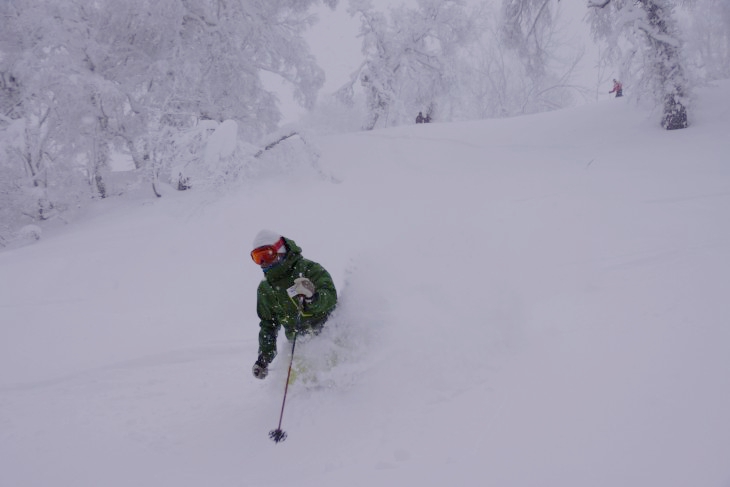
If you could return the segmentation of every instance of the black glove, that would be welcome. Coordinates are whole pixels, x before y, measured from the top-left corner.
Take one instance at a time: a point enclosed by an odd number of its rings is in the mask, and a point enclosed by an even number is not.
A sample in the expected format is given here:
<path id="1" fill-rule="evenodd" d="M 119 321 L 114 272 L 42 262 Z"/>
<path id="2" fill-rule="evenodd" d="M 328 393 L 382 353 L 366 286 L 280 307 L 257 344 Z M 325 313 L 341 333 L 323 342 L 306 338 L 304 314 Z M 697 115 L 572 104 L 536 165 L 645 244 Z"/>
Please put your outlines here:
<path id="1" fill-rule="evenodd" d="M 252 371 L 255 378 L 260 379 L 264 379 L 268 374 L 268 363 L 259 356 L 259 357 L 253 366 Z"/>

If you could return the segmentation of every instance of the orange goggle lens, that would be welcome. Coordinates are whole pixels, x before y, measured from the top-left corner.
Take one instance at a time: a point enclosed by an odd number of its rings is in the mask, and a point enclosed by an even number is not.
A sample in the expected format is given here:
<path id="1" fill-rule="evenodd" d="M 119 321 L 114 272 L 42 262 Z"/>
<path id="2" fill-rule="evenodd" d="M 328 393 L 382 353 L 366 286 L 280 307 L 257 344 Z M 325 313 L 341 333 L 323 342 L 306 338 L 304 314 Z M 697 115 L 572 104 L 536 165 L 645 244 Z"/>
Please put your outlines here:
<path id="1" fill-rule="evenodd" d="M 281 247 L 284 241 L 280 240 L 274 245 L 267 245 L 259 247 L 255 249 L 251 252 L 251 256 L 254 262 L 259 266 L 264 265 L 269 265 L 275 262 L 278 256 L 278 251 Z"/>

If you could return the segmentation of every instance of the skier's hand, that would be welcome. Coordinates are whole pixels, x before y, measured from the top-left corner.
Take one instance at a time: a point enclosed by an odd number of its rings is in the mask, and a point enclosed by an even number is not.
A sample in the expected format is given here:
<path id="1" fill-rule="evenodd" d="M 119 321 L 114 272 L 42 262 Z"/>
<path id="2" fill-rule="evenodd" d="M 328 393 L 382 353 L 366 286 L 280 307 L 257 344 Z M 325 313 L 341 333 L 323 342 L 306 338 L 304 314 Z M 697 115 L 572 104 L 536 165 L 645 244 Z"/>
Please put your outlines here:
<path id="1" fill-rule="evenodd" d="M 287 289 L 288 292 L 291 297 L 299 296 L 303 296 L 307 299 L 311 299 L 315 291 L 315 286 L 308 278 L 300 277 L 294 280 L 294 285 Z"/>
<path id="2" fill-rule="evenodd" d="M 268 372 L 267 364 L 259 358 L 255 363 L 252 368 L 252 372 L 255 378 L 259 379 L 263 379 L 267 376 Z"/>

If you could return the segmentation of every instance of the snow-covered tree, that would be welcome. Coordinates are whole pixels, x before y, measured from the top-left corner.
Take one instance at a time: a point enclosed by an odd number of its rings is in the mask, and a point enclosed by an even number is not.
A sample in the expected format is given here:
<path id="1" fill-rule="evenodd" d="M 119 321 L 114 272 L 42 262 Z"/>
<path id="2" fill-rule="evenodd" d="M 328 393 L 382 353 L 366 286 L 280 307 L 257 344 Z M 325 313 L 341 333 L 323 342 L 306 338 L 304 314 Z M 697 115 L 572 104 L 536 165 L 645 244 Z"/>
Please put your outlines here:
<path id="1" fill-rule="evenodd" d="M 471 106 L 481 110 L 481 116 L 508 116 L 552 110 L 570 105 L 574 96 L 581 91 L 571 83 L 575 68 L 583 55 L 583 48 L 565 35 L 567 27 L 562 18 L 561 5 L 558 0 L 503 0 L 500 15 L 485 16 L 484 32 L 474 55 L 474 74 L 470 77 L 469 88 L 477 96 L 477 100 L 470 101 Z"/>
<path id="2" fill-rule="evenodd" d="M 47 10 L 41 5 L 10 1 L 2 3 L 0 37 L 0 77 L 11 82 L 5 84 L 5 92 L 10 91 L 10 103 L 4 106 L 4 115 L 13 120 L 11 134 L 6 134 L 3 150 L 7 159 L 1 179 L 5 195 L 14 194 L 9 203 L 20 215 L 37 220 L 47 219 L 58 210 L 74 204 L 80 193 L 88 190 L 83 173 L 77 169 L 75 158 L 78 153 L 84 121 L 82 114 L 91 107 L 78 75 L 84 71 L 83 60 L 74 54 L 74 46 L 66 41 L 53 10 Z"/>
<path id="3" fill-rule="evenodd" d="M 552 36 L 553 18 L 552 7 L 560 0 L 502 0 L 502 37 L 506 46 L 517 51 L 524 61 L 528 75 L 538 78 L 543 76 L 547 71 L 550 53 L 546 45 Z"/>
<path id="4" fill-rule="evenodd" d="M 0 168 L 1 190 L 16 213 L 32 219 L 47 218 L 53 209 L 109 194 L 105 179 L 113 151 L 124 150 L 131 154 L 140 176 L 154 183 L 160 177 L 174 183 L 175 174 L 170 174 L 178 154 L 204 146 L 198 140 L 190 146 L 190 130 L 204 137 L 214 130 L 199 130 L 200 121 L 235 120 L 242 140 L 254 141 L 275 130 L 281 118 L 276 97 L 262 82 L 261 73 L 272 73 L 289 83 L 296 99 L 306 106 L 312 106 L 325 79 L 301 34 L 316 20 L 308 10 L 320 2 L 334 8 L 338 0 L 221 1 L 217 0 L 129 0 L 122 2 L 111 0 L 4 0 L 0 6 L 0 154 L 6 158 Z"/>
<path id="5" fill-rule="evenodd" d="M 684 67 L 682 56 L 682 43 L 674 16 L 674 2 L 670 0 L 588 0 L 593 32 L 596 38 L 607 41 L 611 48 L 609 52 L 621 58 L 623 78 L 634 81 L 631 85 L 638 96 L 651 94 L 663 111 L 661 126 L 669 130 L 684 128 L 688 125 L 687 107 L 689 100 L 690 85 Z M 628 47 L 620 45 L 621 37 L 628 42 Z"/>
<path id="6" fill-rule="evenodd" d="M 361 22 L 360 35 L 363 40 L 362 51 L 366 60 L 354 74 L 350 82 L 339 91 L 341 98 L 352 100 L 355 84 L 359 81 L 364 91 L 369 119 L 364 124 L 365 129 L 397 125 L 414 119 L 417 112 L 424 111 L 437 118 L 440 104 L 449 104 L 453 95 L 449 95 L 449 88 L 453 86 L 455 67 L 459 60 L 459 48 L 475 36 L 475 24 L 469 15 L 464 0 L 418 0 L 415 8 L 400 7 L 390 10 L 389 16 L 375 10 L 369 0 L 351 0 L 348 11 L 351 15 L 360 17 Z"/>
<path id="7" fill-rule="evenodd" d="M 686 23 L 687 55 L 692 65 L 692 71 L 699 75 L 704 79 L 711 80 L 730 78 L 730 1 L 724 0 L 693 0 L 686 12 L 688 19 Z"/>

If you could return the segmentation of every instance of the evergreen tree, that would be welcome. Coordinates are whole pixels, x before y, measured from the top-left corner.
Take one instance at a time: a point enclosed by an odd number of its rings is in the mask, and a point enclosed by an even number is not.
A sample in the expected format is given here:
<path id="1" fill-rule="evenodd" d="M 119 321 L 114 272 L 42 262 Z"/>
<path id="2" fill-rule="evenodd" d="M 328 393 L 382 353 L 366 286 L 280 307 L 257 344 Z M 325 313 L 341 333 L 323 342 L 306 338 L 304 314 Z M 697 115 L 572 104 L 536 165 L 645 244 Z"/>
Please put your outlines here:
<path id="1" fill-rule="evenodd" d="M 653 94 L 655 101 L 663 110 L 661 125 L 668 130 L 684 128 L 688 125 L 687 107 L 689 100 L 690 85 L 684 69 L 681 54 L 682 43 L 676 22 L 673 16 L 674 6 L 672 0 L 589 0 L 593 32 L 596 37 L 608 41 L 613 53 L 619 52 L 619 33 L 632 43 L 632 49 L 626 49 L 622 60 L 626 76 L 635 71 L 639 71 L 636 86 L 643 88 L 644 92 Z"/>

